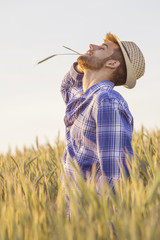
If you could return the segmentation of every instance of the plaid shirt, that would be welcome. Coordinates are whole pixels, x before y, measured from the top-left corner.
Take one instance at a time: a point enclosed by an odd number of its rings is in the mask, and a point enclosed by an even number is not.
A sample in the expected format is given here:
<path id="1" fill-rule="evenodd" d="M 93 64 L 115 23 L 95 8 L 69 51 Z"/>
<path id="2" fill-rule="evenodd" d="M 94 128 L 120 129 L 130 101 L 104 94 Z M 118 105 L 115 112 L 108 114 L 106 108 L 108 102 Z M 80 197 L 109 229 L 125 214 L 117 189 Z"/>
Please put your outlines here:
<path id="1" fill-rule="evenodd" d="M 102 81 L 92 86 L 83 94 L 82 82 L 83 74 L 78 73 L 75 69 L 75 62 L 70 70 L 65 76 L 61 86 L 61 92 L 66 105 L 66 111 L 64 119 L 66 127 L 66 145 L 63 157 L 63 163 L 66 174 L 73 175 L 75 174 L 70 160 L 76 160 L 82 171 L 85 179 L 86 177 L 86 173 L 92 171 L 92 165 L 95 164 L 98 178 L 98 185 L 100 185 L 104 176 L 108 181 L 112 189 L 113 187 L 113 180 L 120 180 L 120 169 L 119 164 L 122 163 L 128 177 L 129 177 L 129 172 L 127 168 L 125 155 L 127 151 L 133 157 L 133 152 L 131 144 L 132 140 L 133 124 L 133 119 L 126 102 L 120 94 L 113 90 L 114 83 L 110 81 Z"/>

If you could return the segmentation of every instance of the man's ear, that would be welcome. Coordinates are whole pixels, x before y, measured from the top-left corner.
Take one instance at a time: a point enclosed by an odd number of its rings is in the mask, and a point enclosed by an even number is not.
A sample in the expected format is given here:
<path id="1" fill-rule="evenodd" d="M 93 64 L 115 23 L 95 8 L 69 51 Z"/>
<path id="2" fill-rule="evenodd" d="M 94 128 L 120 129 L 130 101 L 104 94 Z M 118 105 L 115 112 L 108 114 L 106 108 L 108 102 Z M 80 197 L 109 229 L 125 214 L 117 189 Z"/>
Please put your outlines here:
<path id="1" fill-rule="evenodd" d="M 120 62 L 117 60 L 108 60 L 107 62 L 106 60 L 105 67 L 107 67 L 113 69 L 115 69 L 119 67 L 120 66 Z"/>

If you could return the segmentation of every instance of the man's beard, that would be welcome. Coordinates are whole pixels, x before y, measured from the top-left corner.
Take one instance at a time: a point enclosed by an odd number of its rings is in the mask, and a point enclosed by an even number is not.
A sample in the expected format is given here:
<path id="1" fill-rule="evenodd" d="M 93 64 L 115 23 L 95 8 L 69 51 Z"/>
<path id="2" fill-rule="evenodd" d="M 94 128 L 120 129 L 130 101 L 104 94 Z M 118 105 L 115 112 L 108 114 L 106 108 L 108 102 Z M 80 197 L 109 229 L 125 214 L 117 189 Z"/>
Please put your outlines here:
<path id="1" fill-rule="evenodd" d="M 107 58 L 106 58 L 102 60 L 97 57 L 93 56 L 86 55 L 82 55 L 77 59 L 78 63 L 82 69 L 96 70 L 100 70 L 104 65 L 104 63 L 109 59 Z"/>

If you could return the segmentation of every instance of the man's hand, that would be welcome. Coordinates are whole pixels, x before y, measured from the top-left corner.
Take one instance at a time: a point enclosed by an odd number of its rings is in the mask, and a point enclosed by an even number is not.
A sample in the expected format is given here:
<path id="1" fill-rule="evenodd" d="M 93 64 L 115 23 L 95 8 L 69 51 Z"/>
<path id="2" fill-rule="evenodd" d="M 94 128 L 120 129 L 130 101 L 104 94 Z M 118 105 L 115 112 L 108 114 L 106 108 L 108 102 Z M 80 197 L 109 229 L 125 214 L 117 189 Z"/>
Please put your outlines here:
<path id="1" fill-rule="evenodd" d="M 75 70 L 80 73 L 84 73 L 83 69 L 81 68 L 79 64 L 78 63 L 75 67 Z"/>

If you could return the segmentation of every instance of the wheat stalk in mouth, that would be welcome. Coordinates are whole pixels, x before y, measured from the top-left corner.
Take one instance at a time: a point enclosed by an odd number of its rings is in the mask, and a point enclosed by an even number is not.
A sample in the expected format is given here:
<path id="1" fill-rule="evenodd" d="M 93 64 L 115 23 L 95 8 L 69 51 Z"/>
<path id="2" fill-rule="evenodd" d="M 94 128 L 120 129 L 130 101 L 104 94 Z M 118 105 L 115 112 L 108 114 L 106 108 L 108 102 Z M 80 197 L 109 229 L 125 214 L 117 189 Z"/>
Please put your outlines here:
<path id="1" fill-rule="evenodd" d="M 68 50 L 72 51 L 74 53 L 64 53 L 58 54 L 54 54 L 38 62 L 37 64 L 39 64 L 45 61 L 47 61 L 47 60 L 56 56 L 63 55 L 82 55 L 80 53 L 68 47 L 64 46 L 62 46 Z"/>

